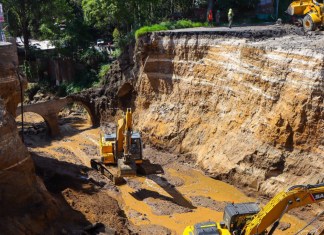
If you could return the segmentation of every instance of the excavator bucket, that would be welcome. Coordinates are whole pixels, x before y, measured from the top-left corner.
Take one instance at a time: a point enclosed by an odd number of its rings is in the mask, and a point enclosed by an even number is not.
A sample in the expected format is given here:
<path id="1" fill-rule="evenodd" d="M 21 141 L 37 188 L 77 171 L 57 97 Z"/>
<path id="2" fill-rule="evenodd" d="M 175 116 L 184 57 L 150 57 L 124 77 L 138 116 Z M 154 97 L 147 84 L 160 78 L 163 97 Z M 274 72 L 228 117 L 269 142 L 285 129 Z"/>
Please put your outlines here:
<path id="1" fill-rule="evenodd" d="M 136 164 L 133 161 L 126 164 L 124 161 L 124 159 L 118 159 L 118 177 L 134 177 L 136 176 L 137 168 Z"/>

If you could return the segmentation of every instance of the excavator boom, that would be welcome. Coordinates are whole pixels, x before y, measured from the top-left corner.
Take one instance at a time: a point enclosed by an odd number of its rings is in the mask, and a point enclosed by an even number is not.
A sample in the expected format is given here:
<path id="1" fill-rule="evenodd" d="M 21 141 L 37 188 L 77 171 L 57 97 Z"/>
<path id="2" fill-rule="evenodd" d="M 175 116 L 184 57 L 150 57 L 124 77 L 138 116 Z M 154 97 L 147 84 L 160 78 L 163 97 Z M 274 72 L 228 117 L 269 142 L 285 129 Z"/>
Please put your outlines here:
<path id="1" fill-rule="evenodd" d="M 246 224 L 243 234 L 248 235 L 260 234 L 266 230 L 270 226 L 275 222 L 282 217 L 283 214 L 294 208 L 301 207 L 310 204 L 319 202 L 324 200 L 324 183 L 320 184 L 314 185 L 300 185 L 294 186 L 285 191 L 278 194 L 257 214 L 253 218 L 251 221 Z"/>
<path id="2" fill-rule="evenodd" d="M 272 225 L 271 230 L 266 234 L 271 235 L 275 230 L 278 225 L 280 220 L 285 213 L 294 208 L 301 207 L 310 204 L 324 201 L 324 183 L 314 185 L 297 185 L 289 188 L 289 189 L 278 194 L 265 206 L 260 210 L 257 204 L 252 202 L 244 203 L 230 204 L 226 205 L 224 212 L 224 221 L 219 223 L 217 222 L 213 222 L 199 223 L 195 225 L 186 227 L 182 235 L 205 235 L 209 234 L 236 235 L 238 234 L 243 235 L 256 235 L 265 234 L 267 229 Z"/>

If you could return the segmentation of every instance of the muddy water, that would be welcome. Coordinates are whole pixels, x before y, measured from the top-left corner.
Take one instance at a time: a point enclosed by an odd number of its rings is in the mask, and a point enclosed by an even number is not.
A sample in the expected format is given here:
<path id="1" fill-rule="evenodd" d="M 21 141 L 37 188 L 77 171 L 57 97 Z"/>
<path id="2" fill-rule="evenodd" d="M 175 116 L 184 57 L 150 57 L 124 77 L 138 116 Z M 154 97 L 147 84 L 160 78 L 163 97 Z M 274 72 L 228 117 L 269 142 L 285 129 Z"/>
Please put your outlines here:
<path id="1" fill-rule="evenodd" d="M 158 215 L 152 211 L 152 208 L 144 201 L 140 201 L 133 197 L 134 190 L 128 185 L 121 186 L 120 188 L 125 205 L 124 210 L 130 214 L 134 213 L 136 211 L 147 215 L 143 218 L 142 216 L 131 218 L 130 219 L 135 225 L 152 224 L 156 224 L 164 226 L 172 230 L 176 234 L 181 234 L 186 226 L 199 222 L 212 220 L 215 221 L 222 221 L 223 212 L 219 209 L 223 209 L 227 202 L 232 202 L 236 203 L 243 202 L 252 202 L 256 200 L 246 196 L 236 188 L 220 181 L 214 180 L 206 176 L 199 171 L 193 170 L 188 174 L 185 172 L 177 171 L 174 169 L 168 169 L 166 172 L 174 176 L 181 178 L 184 182 L 182 186 L 176 188 L 178 192 L 189 201 L 197 197 L 201 197 L 206 202 L 187 212 L 177 213 L 166 215 Z M 136 178 L 135 180 L 141 183 L 141 188 L 156 192 L 163 196 L 172 197 L 158 184 L 154 180 L 143 178 Z M 306 224 L 293 216 L 287 215 L 283 218 L 283 222 L 290 223 L 292 228 L 283 232 L 278 230 L 275 234 L 295 234 L 297 230 L 303 227 Z M 209 208 L 205 206 L 215 207 L 215 204 L 223 204 L 216 207 L 217 210 Z M 207 202 L 209 201 L 213 201 L 214 205 Z M 173 198 L 176 203 L 178 198 Z"/>
<path id="2" fill-rule="evenodd" d="M 127 179 L 127 184 L 118 187 L 121 195 L 117 197 L 119 199 L 125 213 L 129 220 L 136 226 L 149 225 L 158 225 L 163 226 L 171 230 L 173 234 L 181 234 L 185 227 L 189 225 L 208 220 L 221 221 L 224 207 L 229 201 L 234 203 L 256 201 L 256 199 L 248 197 L 234 187 L 225 183 L 209 178 L 199 171 L 176 163 L 172 164 L 163 164 L 164 174 L 145 176 Z M 41 117 L 30 114 L 25 114 L 26 128 L 26 143 L 30 151 L 47 155 L 59 160 L 89 166 L 90 159 L 94 157 L 98 157 L 98 139 L 100 128 L 92 129 L 88 124 L 86 119 L 70 118 L 64 121 L 60 127 L 61 129 L 62 137 L 54 140 L 50 139 L 46 133 L 46 126 Z M 293 234 L 305 225 L 305 222 L 298 220 L 295 216 L 285 215 L 282 222 L 291 223 L 291 228 L 284 231 L 279 230 L 274 234 Z M 151 152 L 145 150 L 144 153 L 149 160 Z"/>

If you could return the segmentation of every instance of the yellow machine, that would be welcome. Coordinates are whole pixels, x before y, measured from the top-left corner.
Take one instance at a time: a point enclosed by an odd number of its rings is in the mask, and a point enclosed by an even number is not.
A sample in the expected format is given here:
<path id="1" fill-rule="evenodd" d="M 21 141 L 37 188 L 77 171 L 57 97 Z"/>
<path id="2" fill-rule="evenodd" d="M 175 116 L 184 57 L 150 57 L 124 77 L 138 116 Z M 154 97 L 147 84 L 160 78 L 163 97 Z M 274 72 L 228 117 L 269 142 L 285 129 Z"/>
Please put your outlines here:
<path id="1" fill-rule="evenodd" d="M 137 165 L 140 165 L 142 162 L 142 143 L 141 136 L 139 132 L 133 132 L 132 125 L 132 112 L 130 108 L 128 108 L 123 118 L 118 120 L 116 132 L 111 134 L 105 134 L 101 136 L 99 141 L 101 158 L 101 162 L 92 158 L 91 162 L 91 166 L 105 175 L 112 180 L 115 181 L 116 178 L 123 177 L 136 176 L 137 169 Z M 114 175 L 105 165 L 117 165 L 118 169 L 117 175 Z"/>
<path id="2" fill-rule="evenodd" d="M 225 208 L 223 218 L 224 222 L 217 223 L 213 222 L 199 223 L 195 225 L 186 227 L 182 235 L 205 235 L 209 234 L 218 235 L 248 235 L 273 234 L 279 223 L 283 215 L 291 209 L 304 206 L 308 204 L 317 203 L 324 200 L 324 183 L 321 184 L 313 185 L 297 185 L 290 188 L 289 189 L 278 194 L 261 210 L 259 209 L 258 204 L 249 202 L 251 203 L 228 204 Z M 272 224 L 272 227 L 268 233 L 266 231 Z"/>
<path id="3" fill-rule="evenodd" d="M 311 31 L 315 30 L 318 26 L 323 26 L 324 24 L 324 4 L 319 2 L 315 0 L 297 0 L 292 2 L 289 6 L 287 10 L 287 13 L 292 16 L 303 17 L 302 23 L 305 31 Z"/>

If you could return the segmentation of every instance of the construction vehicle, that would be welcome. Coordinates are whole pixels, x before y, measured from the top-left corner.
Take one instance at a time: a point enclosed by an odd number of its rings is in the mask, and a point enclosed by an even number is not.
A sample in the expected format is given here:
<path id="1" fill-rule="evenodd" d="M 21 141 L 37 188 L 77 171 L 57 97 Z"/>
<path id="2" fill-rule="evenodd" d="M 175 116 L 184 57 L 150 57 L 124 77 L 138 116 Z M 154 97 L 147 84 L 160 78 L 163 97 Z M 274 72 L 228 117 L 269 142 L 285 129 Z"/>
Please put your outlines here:
<path id="1" fill-rule="evenodd" d="M 256 235 L 273 234 L 284 214 L 292 209 L 314 203 L 318 203 L 324 200 L 324 183 L 320 184 L 314 185 L 298 185 L 291 187 L 286 191 L 281 192 L 271 199 L 269 202 L 261 211 L 257 203 L 251 202 L 247 203 L 229 204 L 225 207 L 222 222 L 211 222 L 199 223 L 195 225 L 186 227 L 182 235 L 205 235 L 209 234 L 218 235 Z M 272 225 L 273 225 L 269 232 L 265 231 Z"/>
<path id="2" fill-rule="evenodd" d="M 314 31 L 317 27 L 322 26 L 324 25 L 324 4 L 319 2 L 315 0 L 297 0 L 292 2 L 289 6 L 287 10 L 287 13 L 292 16 L 301 17 L 302 17 L 302 24 L 305 31 Z"/>
<path id="3" fill-rule="evenodd" d="M 99 143 L 100 149 L 101 161 L 96 159 L 91 159 L 91 164 L 92 168 L 96 169 L 106 176 L 116 184 L 120 183 L 123 177 L 129 177 L 136 176 L 137 172 L 137 166 L 143 163 L 142 156 L 142 150 L 143 148 L 141 136 L 139 132 L 134 132 L 132 126 L 132 112 L 130 108 L 128 108 L 123 118 L 119 119 L 116 126 L 116 133 L 100 135 Z M 117 172 L 115 172 L 116 167 L 109 167 L 112 166 L 117 166 Z"/>

